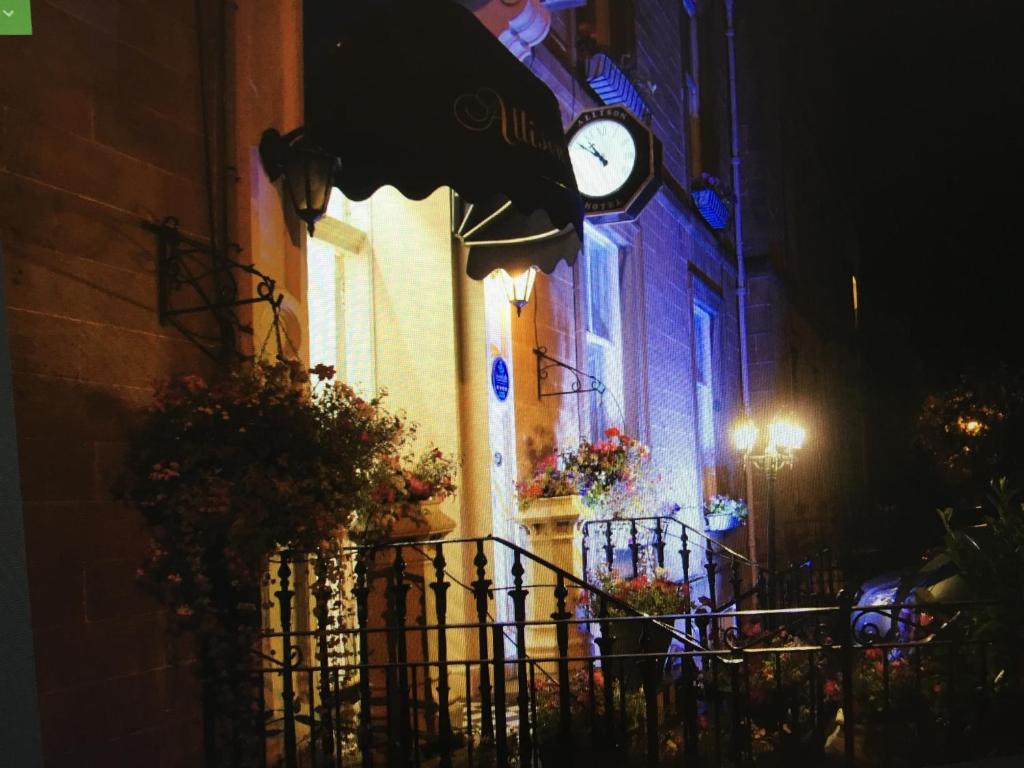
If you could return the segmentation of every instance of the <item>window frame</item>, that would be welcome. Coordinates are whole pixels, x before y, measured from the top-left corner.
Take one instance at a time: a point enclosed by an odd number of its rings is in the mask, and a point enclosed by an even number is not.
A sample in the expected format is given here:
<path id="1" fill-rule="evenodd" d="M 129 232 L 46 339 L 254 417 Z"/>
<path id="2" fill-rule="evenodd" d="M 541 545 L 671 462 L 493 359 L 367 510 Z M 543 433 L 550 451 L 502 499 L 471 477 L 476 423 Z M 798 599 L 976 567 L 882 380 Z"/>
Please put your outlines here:
<path id="1" fill-rule="evenodd" d="M 592 440 L 604 439 L 603 430 L 613 425 L 625 429 L 626 425 L 616 421 L 626 419 L 624 398 L 622 288 L 621 262 L 623 253 L 619 244 L 588 223 L 585 227 L 584 245 L 579 274 L 580 316 L 580 357 L 583 361 L 583 370 L 599 379 L 606 388 L 606 393 L 589 392 L 589 397 L 581 399 L 580 414 L 581 433 Z M 609 336 L 604 336 L 592 329 L 593 291 L 592 274 L 595 253 L 600 253 L 603 268 L 607 270 L 605 303 L 607 301 Z M 602 363 L 599 377 L 591 368 L 591 349 L 600 350 Z M 600 418 L 595 412 L 601 410 Z"/>
<path id="2" fill-rule="evenodd" d="M 374 397 L 377 392 L 377 363 L 375 357 L 375 328 L 376 316 L 373 260 L 369 234 L 372 211 L 369 201 L 357 202 L 343 198 L 339 190 L 335 190 L 329 212 L 318 224 L 316 235 L 304 235 L 303 247 L 306 287 L 307 344 L 306 351 L 312 365 L 327 361 L 313 360 L 312 346 L 315 309 L 309 279 L 311 241 L 316 241 L 316 248 L 324 247 L 333 250 L 333 295 L 335 365 L 337 378 L 353 386 L 362 397 Z M 354 329 L 350 323 L 352 312 L 361 304 L 365 305 L 361 315 L 365 328 Z M 366 380 L 355 380 L 355 367 L 361 367 Z M 358 283 L 361 297 L 351 295 L 351 286 Z M 352 339 L 359 339 L 359 350 L 353 348 Z"/>
<path id="3" fill-rule="evenodd" d="M 720 415 L 724 383 L 722 372 L 723 312 L 724 304 L 720 290 L 703 276 L 690 272 L 690 309 L 693 393 L 695 441 L 702 498 L 707 499 L 719 491 L 719 468 L 724 465 L 723 454 L 725 426 Z M 706 337 L 708 346 L 703 377 L 699 360 L 704 353 L 698 350 L 698 311 L 707 317 Z M 703 413 L 704 402 L 710 395 L 710 413 Z M 710 420 L 710 441 L 706 435 Z M 702 399 L 701 387 L 708 388 Z M 709 378 L 706 383 L 701 378 Z"/>

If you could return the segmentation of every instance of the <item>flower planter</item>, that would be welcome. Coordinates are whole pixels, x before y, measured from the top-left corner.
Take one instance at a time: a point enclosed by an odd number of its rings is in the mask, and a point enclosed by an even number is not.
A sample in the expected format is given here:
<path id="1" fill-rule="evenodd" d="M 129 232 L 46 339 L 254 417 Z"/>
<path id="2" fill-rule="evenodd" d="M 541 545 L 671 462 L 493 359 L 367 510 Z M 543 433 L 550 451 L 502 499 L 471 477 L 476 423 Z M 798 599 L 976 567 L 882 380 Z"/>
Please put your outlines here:
<path id="1" fill-rule="evenodd" d="M 705 530 L 712 532 L 724 532 L 732 530 L 741 524 L 741 520 L 733 515 L 728 513 L 714 513 L 705 516 Z"/>
<path id="2" fill-rule="evenodd" d="M 695 190 L 691 193 L 692 199 L 701 215 L 712 229 L 717 230 L 725 229 L 729 220 L 729 210 L 721 195 L 715 189 L 707 188 Z"/>
<path id="3" fill-rule="evenodd" d="M 672 633 L 652 620 L 637 618 L 632 620 L 622 620 L 609 623 L 609 628 L 615 639 L 612 650 L 612 656 L 629 656 L 643 654 L 667 654 L 673 638 Z M 622 658 L 612 660 L 607 674 L 610 678 L 619 680 L 627 690 L 634 690 L 641 687 L 644 678 L 643 659 L 637 658 Z"/>
<path id="4" fill-rule="evenodd" d="M 639 118 L 644 120 L 648 117 L 649 109 L 635 86 L 629 77 L 613 59 L 604 53 L 596 53 L 588 59 L 586 76 L 588 84 L 606 105 L 624 105 Z"/>

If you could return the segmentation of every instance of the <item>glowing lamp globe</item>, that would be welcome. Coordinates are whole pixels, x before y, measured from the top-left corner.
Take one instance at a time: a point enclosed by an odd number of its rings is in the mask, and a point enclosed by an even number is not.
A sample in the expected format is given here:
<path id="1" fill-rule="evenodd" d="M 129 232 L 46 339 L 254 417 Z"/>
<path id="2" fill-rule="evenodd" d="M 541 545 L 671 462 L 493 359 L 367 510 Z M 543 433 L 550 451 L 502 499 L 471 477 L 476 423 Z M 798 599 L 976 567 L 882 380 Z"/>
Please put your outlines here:
<path id="1" fill-rule="evenodd" d="M 748 453 L 752 450 L 757 438 L 758 430 L 753 421 L 747 420 L 738 425 L 733 432 L 733 438 L 734 444 L 738 450 L 744 453 Z"/>
<path id="2" fill-rule="evenodd" d="M 806 434 L 803 428 L 788 419 L 780 419 L 773 422 L 769 427 L 769 445 L 781 450 L 789 452 L 798 450 L 802 447 Z"/>
<path id="3" fill-rule="evenodd" d="M 516 308 L 517 316 L 521 314 L 521 310 L 529 301 L 533 289 L 537 271 L 537 267 L 530 267 L 515 275 L 510 275 L 505 269 L 499 269 L 495 271 L 502 283 L 508 301 Z"/>

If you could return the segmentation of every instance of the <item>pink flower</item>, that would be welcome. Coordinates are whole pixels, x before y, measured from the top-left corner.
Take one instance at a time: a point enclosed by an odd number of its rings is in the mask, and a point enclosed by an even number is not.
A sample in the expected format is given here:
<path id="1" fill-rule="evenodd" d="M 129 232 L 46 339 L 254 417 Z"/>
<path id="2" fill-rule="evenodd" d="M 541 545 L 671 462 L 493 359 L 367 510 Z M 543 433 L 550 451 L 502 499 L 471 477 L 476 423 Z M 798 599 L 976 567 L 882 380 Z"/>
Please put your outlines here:
<path id="1" fill-rule="evenodd" d="M 191 607 L 185 604 L 178 606 L 175 613 L 179 616 L 185 617 L 192 616 L 193 612 Z"/>

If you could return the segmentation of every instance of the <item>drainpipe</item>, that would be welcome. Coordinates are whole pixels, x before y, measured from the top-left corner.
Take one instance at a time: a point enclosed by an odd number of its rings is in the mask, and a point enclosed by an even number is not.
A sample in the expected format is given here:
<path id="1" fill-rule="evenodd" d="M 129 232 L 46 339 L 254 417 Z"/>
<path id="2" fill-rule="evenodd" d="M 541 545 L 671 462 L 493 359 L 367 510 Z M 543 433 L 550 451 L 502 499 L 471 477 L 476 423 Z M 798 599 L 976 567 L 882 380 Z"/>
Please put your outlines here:
<path id="1" fill-rule="evenodd" d="M 737 289 L 742 396 L 744 416 L 751 417 L 751 403 L 749 373 L 749 361 L 746 312 L 747 306 L 747 287 L 743 241 L 742 217 L 741 174 L 735 45 L 734 6 L 736 0 L 724 0 L 726 16 L 726 30 L 730 111 L 731 177 L 734 199 L 734 236 L 737 265 Z M 753 478 L 749 467 L 745 467 L 745 474 L 749 514 L 748 537 L 748 556 L 753 561 L 757 561 L 756 532 L 756 518 L 753 507 Z"/>

